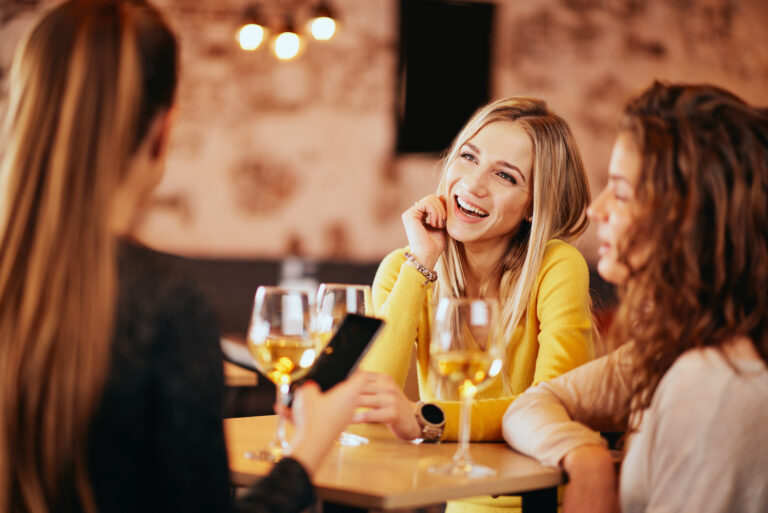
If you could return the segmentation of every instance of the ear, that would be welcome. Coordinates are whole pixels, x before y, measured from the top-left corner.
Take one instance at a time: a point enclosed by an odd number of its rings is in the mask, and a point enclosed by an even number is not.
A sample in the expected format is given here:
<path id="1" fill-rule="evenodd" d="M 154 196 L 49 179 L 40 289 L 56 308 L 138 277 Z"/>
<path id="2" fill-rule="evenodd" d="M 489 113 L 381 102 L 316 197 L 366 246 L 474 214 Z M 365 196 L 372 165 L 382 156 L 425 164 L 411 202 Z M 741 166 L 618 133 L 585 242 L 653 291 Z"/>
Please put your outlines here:
<path id="1" fill-rule="evenodd" d="M 149 155 L 154 160 L 162 159 L 165 155 L 167 150 L 170 133 L 175 117 L 176 110 L 175 106 L 158 112 L 153 119 L 150 125 L 147 135 L 147 140 L 149 144 Z"/>

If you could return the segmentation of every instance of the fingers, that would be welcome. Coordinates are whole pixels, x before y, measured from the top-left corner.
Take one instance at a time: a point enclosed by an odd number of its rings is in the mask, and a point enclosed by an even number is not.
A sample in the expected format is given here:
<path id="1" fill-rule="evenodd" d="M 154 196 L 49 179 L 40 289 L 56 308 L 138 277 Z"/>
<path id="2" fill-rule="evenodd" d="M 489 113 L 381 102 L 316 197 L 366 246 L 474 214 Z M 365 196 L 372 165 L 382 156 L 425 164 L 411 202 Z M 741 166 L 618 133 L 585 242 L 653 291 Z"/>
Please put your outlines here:
<path id="1" fill-rule="evenodd" d="M 393 407 L 387 407 L 389 408 L 376 409 L 372 409 L 356 412 L 353 417 L 352 423 L 381 423 L 390 425 L 396 423 L 399 419 L 399 415 L 398 410 Z"/>
<path id="2" fill-rule="evenodd" d="M 422 223 L 434 229 L 443 229 L 445 226 L 446 211 L 444 202 L 437 196 L 433 194 L 422 198 L 415 206 L 417 210 L 421 215 Z"/>
<path id="3" fill-rule="evenodd" d="M 315 400 L 316 397 L 321 394 L 320 388 L 316 382 L 312 381 L 307 381 L 299 387 L 294 391 L 294 401 L 310 401 Z"/>
<path id="4" fill-rule="evenodd" d="M 293 410 L 283 404 L 275 403 L 274 408 L 276 414 L 284 418 L 293 424 Z"/>

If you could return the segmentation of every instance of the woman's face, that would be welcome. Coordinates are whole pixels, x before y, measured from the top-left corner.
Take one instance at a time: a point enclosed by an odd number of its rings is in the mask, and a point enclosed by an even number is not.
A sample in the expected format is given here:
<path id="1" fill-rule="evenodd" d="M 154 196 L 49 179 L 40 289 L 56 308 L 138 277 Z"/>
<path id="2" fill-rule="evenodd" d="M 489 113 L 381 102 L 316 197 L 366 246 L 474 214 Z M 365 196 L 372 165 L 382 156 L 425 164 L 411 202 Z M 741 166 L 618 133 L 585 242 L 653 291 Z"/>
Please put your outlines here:
<path id="1" fill-rule="evenodd" d="M 588 208 L 587 213 L 590 219 L 597 224 L 597 232 L 599 243 L 599 259 L 597 267 L 599 274 L 608 281 L 617 284 L 623 283 L 629 275 L 628 267 L 620 262 L 618 248 L 625 243 L 628 229 L 633 223 L 637 207 L 635 200 L 635 188 L 639 176 L 641 164 L 640 152 L 630 134 L 622 131 L 618 136 L 613 148 L 609 166 L 608 181 L 606 186 Z"/>
<path id="2" fill-rule="evenodd" d="M 532 191 L 533 146 L 530 137 L 518 123 L 507 121 L 494 121 L 484 126 L 460 148 L 457 156 L 448 166 L 446 171 L 447 209 L 446 230 L 451 237 L 463 243 L 492 242 L 508 242 L 517 231 L 524 217 L 530 215 Z"/>

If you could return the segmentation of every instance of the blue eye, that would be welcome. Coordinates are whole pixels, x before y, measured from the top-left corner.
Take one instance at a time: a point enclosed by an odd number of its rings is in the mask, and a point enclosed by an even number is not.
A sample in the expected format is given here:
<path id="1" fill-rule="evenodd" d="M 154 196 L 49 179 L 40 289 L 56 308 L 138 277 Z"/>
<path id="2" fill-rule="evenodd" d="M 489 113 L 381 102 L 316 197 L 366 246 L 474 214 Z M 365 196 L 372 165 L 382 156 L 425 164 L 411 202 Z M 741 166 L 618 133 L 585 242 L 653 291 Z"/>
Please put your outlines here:
<path id="1" fill-rule="evenodd" d="M 476 163 L 477 161 L 476 157 L 473 154 L 465 152 L 460 154 L 461 158 L 471 162 Z"/>
<path id="2" fill-rule="evenodd" d="M 497 173 L 501 178 L 513 184 L 517 184 L 517 181 L 515 177 L 507 173 L 502 171 L 502 172 Z"/>

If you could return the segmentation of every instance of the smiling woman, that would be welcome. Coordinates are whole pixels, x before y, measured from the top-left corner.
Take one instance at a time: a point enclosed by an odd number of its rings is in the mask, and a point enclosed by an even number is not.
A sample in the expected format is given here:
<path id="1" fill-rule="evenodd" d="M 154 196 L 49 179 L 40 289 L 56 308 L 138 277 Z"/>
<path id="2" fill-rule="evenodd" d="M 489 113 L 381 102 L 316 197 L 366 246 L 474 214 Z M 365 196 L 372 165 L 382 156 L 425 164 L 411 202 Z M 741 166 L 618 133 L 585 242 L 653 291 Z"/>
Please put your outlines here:
<path id="1" fill-rule="evenodd" d="M 586 227 L 585 209 L 591 198 L 582 162 L 567 122 L 549 110 L 544 101 L 528 98 L 507 98 L 480 108 L 456 137 L 444 161 L 442 178 L 437 193 L 423 198 L 401 215 L 410 247 L 393 251 L 382 261 L 372 287 L 375 313 L 389 322 L 364 362 L 364 368 L 389 375 L 365 391 L 360 403 L 371 408 L 356 417 L 360 421 L 386 423 L 401 439 L 425 438 L 426 428 L 416 415 L 422 406 L 405 398 L 402 390 L 415 344 L 420 399 L 437 405 L 445 412 L 444 440 L 457 440 L 460 401 L 444 396 L 430 369 L 429 347 L 434 306 L 443 297 L 478 297 L 499 300 L 505 348 L 502 377 L 477 394 L 472 408 L 471 431 L 474 440 L 502 440 L 501 419 L 508 405 L 529 386 L 561 374 L 593 358 L 593 342 L 587 265 L 579 252 L 565 241 L 580 234 Z M 450 503 L 449 511 L 473 511 L 480 507 L 507 507 L 520 503 L 518 497 L 487 498 Z"/>
<path id="2" fill-rule="evenodd" d="M 617 285 L 621 301 L 606 339 L 618 350 L 526 392 L 509 409 L 504 420 L 505 437 L 512 447 L 549 465 L 560 465 L 568 475 L 562 511 L 616 512 L 633 513 L 660 511 L 719 513 L 768 511 L 768 492 L 764 470 L 768 464 L 768 298 L 765 285 L 768 273 L 768 110 L 750 105 L 726 90 L 707 84 L 666 84 L 657 82 L 627 103 L 610 163 L 608 185 L 589 208 L 589 217 L 597 223 L 600 242 L 599 274 Z M 612 455 L 597 431 L 628 431 L 618 484 Z"/>

